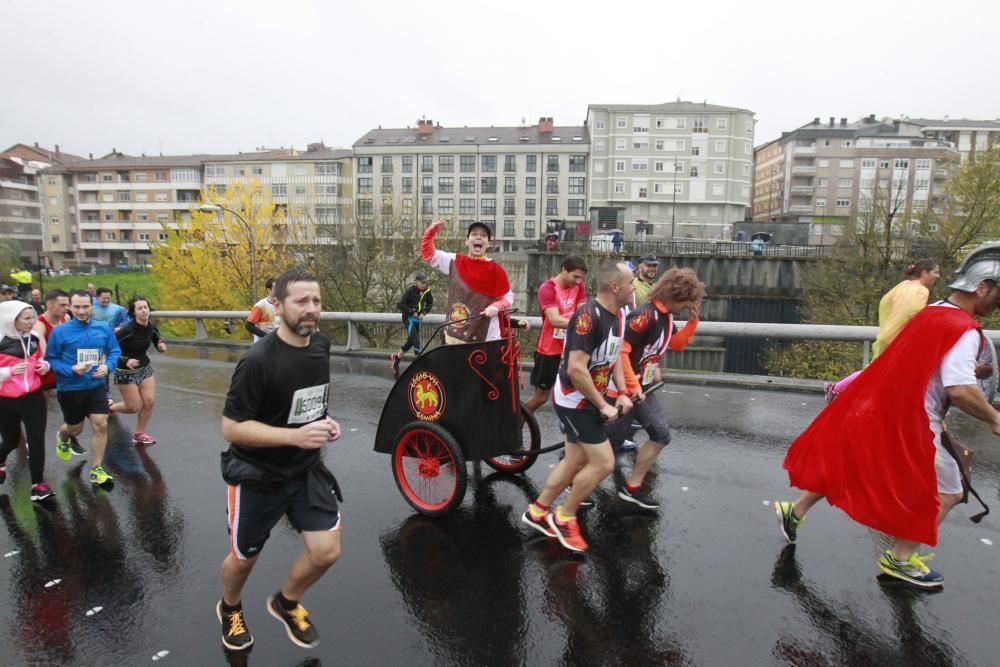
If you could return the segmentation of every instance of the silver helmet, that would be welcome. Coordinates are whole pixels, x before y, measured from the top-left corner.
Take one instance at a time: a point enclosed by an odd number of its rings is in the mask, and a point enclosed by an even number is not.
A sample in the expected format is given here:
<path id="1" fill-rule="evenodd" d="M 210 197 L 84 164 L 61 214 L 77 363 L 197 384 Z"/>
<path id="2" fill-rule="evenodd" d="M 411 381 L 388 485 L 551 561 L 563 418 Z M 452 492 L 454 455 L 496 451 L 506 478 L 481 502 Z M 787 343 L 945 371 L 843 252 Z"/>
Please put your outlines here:
<path id="1" fill-rule="evenodd" d="M 970 253 L 955 272 L 957 277 L 949 286 L 953 289 L 973 293 L 984 280 L 991 280 L 1000 284 L 1000 242 L 990 242 L 982 244 Z"/>

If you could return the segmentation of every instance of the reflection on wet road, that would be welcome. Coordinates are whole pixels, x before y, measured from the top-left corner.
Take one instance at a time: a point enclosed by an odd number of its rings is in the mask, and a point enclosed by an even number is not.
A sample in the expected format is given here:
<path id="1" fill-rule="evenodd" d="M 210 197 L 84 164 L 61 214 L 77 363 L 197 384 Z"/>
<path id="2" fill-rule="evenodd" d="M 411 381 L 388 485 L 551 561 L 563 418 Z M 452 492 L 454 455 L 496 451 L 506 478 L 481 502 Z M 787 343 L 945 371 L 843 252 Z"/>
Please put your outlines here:
<path id="1" fill-rule="evenodd" d="M 218 567 L 226 551 L 225 490 L 219 474 L 219 416 L 234 361 L 230 352 L 187 349 L 156 359 L 159 401 L 149 429 L 160 444 L 141 450 L 129 444 L 131 416 L 112 418 L 108 462 L 117 481 L 113 491 L 95 491 L 86 480 L 86 461 L 60 462 L 50 448 L 46 474 L 57 495 L 42 505 L 30 503 L 24 450 L 10 455 L 8 480 L 0 489 L 0 584 L 9 602 L 0 606 L 0 663 L 7 665 L 175 664 L 334 665 L 669 665 L 996 664 L 996 610 L 1000 601 L 999 518 L 972 525 L 963 506 L 943 526 L 935 566 L 947 577 L 943 592 L 931 595 L 876 582 L 874 560 L 885 541 L 827 506 L 816 506 L 795 547 L 784 547 L 767 501 L 791 496 L 779 463 L 787 445 L 821 407 L 821 397 L 673 385 L 661 394 L 675 428 L 675 440 L 664 453 L 652 484 L 663 505 L 659 514 L 637 512 L 617 498 L 608 481 L 582 520 L 593 549 L 585 558 L 572 556 L 553 541 L 523 531 L 518 519 L 557 457 L 544 455 L 523 478 L 470 468 L 470 490 L 461 509 L 443 520 L 414 515 L 395 487 L 388 456 L 373 453 L 372 444 L 383 400 L 391 384 L 386 362 L 335 359 L 331 411 L 345 433 L 325 454 L 344 488 L 344 556 L 305 598 L 322 641 L 313 652 L 294 647 L 263 607 L 300 548 L 300 540 L 285 523 L 275 530 L 244 592 L 247 621 L 257 640 L 249 656 L 227 656 L 221 649 L 214 605 L 219 596 Z M 977 484 L 987 503 L 1000 497 L 1000 448 L 980 426 L 963 419 L 955 425 L 979 454 Z M 558 439 L 553 414 L 547 408 L 538 415 L 545 444 Z M 53 441 L 58 413 L 52 398 L 48 434 Z"/>

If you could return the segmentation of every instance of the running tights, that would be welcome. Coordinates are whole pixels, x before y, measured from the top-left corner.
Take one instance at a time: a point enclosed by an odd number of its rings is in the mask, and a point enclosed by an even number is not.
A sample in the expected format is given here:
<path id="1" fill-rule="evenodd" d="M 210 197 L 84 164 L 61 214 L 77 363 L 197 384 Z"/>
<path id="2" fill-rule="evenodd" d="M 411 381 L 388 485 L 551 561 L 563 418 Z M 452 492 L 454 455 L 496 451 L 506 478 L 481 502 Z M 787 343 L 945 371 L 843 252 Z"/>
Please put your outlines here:
<path id="1" fill-rule="evenodd" d="M 0 397 L 0 435 L 4 441 L 0 445 L 0 462 L 6 462 L 8 454 L 17 448 L 21 435 L 21 423 L 24 423 L 28 451 L 30 475 L 32 484 L 42 483 L 44 476 L 45 453 L 44 449 L 47 414 L 46 400 L 43 390 L 38 390 L 18 398 L 10 398 Z"/>

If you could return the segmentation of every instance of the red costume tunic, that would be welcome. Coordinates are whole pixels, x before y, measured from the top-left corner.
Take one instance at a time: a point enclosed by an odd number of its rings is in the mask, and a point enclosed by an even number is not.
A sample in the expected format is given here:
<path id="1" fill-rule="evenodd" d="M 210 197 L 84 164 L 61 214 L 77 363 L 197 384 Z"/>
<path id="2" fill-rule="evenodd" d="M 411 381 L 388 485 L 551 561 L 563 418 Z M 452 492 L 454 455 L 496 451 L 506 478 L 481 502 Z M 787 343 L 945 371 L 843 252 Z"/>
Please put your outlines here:
<path id="1" fill-rule="evenodd" d="M 935 448 L 924 401 L 927 384 L 944 356 L 966 331 L 980 326 L 965 310 L 950 308 L 925 308 L 902 330 L 894 341 L 838 398 L 830 403 L 792 444 L 783 463 L 793 486 L 822 495 L 858 522 L 894 537 L 933 545 L 937 544 L 937 517 L 940 505 L 934 462 Z"/>

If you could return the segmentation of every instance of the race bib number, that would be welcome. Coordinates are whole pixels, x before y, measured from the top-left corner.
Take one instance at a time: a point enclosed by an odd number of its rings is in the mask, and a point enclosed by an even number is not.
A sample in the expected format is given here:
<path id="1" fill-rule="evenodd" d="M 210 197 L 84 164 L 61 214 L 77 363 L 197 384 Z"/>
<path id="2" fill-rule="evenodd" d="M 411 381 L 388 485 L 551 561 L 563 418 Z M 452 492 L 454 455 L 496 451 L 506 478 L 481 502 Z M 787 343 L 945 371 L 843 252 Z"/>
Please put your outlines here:
<path id="1" fill-rule="evenodd" d="M 301 424 L 313 422 L 327 414 L 329 383 L 301 389 L 295 392 L 292 398 L 291 409 L 287 420 L 288 424 Z"/>
<path id="2" fill-rule="evenodd" d="M 552 337 L 557 340 L 565 340 L 566 336 L 566 328 L 553 328 L 553 332 Z"/>
<path id="3" fill-rule="evenodd" d="M 102 351 L 99 349 L 77 349 L 77 364 L 88 364 L 91 366 L 96 366 L 102 364 Z"/>
<path id="4" fill-rule="evenodd" d="M 651 384 L 655 381 L 657 368 L 657 364 L 650 362 L 644 366 L 641 383 L 644 386 Z"/>

